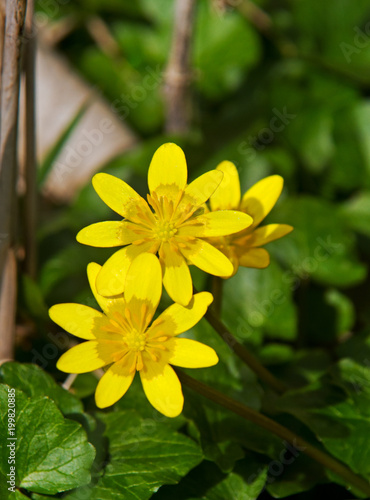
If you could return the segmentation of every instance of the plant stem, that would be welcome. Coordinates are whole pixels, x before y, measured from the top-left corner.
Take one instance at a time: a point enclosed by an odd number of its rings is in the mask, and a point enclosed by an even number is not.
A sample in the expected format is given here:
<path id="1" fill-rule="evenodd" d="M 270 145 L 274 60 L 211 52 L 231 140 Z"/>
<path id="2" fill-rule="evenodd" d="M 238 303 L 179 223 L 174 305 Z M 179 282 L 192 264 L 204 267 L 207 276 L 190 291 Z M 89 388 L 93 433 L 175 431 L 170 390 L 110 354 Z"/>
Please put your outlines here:
<path id="1" fill-rule="evenodd" d="M 16 240 L 16 211 L 17 205 L 16 186 L 18 169 L 17 152 L 18 108 L 18 101 L 20 81 L 20 66 L 23 26 L 26 7 L 26 0 L 7 0 L 5 11 L 5 28 L 3 48 L 2 52 L 0 110 L 0 211 L 1 215 L 0 220 L 0 358 L 4 360 L 12 359 L 14 355 L 14 346 L 17 271 L 15 246 Z"/>
<path id="2" fill-rule="evenodd" d="M 233 412 L 234 413 L 268 431 L 289 443 L 299 451 L 303 452 L 317 462 L 341 477 L 352 486 L 369 496 L 370 494 L 370 483 L 355 474 L 346 466 L 329 455 L 310 444 L 280 424 L 260 413 L 210 387 L 203 383 L 198 381 L 178 369 L 176 371 L 182 383 L 208 399 Z"/>
<path id="3" fill-rule="evenodd" d="M 26 190 L 24 204 L 24 226 L 26 255 L 25 259 L 26 271 L 32 279 L 36 277 L 37 248 L 36 239 L 37 199 L 37 184 L 36 135 L 35 104 L 35 70 L 36 42 L 33 18 L 34 12 L 34 0 L 28 0 L 25 24 L 25 28 L 26 36 L 24 46 L 25 97 L 26 101 L 25 126 L 25 170 Z"/>
<path id="4" fill-rule="evenodd" d="M 212 304 L 212 308 L 214 313 L 218 318 L 221 317 L 222 309 L 222 298 L 224 279 L 217 276 L 213 276 L 212 279 L 212 294 L 214 298 L 214 300 Z"/>
<path id="5" fill-rule="evenodd" d="M 62 385 L 62 386 L 64 389 L 69 391 L 74 382 L 78 375 L 79 374 L 69 374 L 66 379 Z"/>
<path id="6" fill-rule="evenodd" d="M 207 320 L 219 335 L 229 346 L 242 361 L 249 366 L 250 369 L 263 381 L 278 393 L 283 393 L 288 388 L 285 384 L 279 380 L 257 360 L 252 353 L 251 353 L 242 345 L 236 339 L 220 319 L 215 314 L 212 309 L 209 309 L 205 316 Z"/>
<path id="7" fill-rule="evenodd" d="M 174 3 L 175 12 L 173 37 L 169 60 L 165 73 L 164 90 L 166 109 L 166 130 L 168 133 L 185 134 L 189 131 L 191 101 L 190 96 L 191 69 L 190 58 L 191 44 L 193 31 L 195 4 L 195 0 L 176 0 Z"/>

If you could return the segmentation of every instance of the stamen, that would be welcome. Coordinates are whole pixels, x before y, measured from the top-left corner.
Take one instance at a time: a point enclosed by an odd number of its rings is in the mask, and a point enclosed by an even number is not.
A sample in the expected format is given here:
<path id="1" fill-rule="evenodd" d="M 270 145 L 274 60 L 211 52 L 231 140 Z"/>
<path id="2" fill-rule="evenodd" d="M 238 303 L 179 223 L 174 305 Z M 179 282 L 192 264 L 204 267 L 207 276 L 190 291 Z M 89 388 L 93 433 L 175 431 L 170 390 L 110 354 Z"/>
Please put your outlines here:
<path id="1" fill-rule="evenodd" d="M 131 312 L 128 307 L 125 307 L 124 314 L 127 319 L 127 320 L 131 322 Z"/>
<path id="2" fill-rule="evenodd" d="M 145 330 L 144 329 L 146 325 L 148 312 L 148 306 L 146 303 L 142 303 L 141 308 L 141 330 Z"/>
<path id="3" fill-rule="evenodd" d="M 142 370 L 144 365 L 143 366 L 143 361 L 141 352 L 138 352 L 137 355 L 136 366 L 136 370 L 138 371 Z"/>
<path id="4" fill-rule="evenodd" d="M 158 342 L 166 342 L 164 341 L 168 340 L 169 337 L 167 336 L 163 336 L 161 337 L 155 338 L 155 341 Z"/>
<path id="5" fill-rule="evenodd" d="M 133 373 L 136 369 L 137 361 L 137 353 L 134 357 L 134 360 L 129 370 L 129 373 Z"/>
<path id="6" fill-rule="evenodd" d="M 151 234 L 150 236 L 149 234 L 147 238 L 145 238 L 132 242 L 133 245 L 136 246 L 140 245 L 146 242 L 151 239 Z"/>
<path id="7" fill-rule="evenodd" d="M 150 356 L 153 361 L 158 361 L 159 358 L 151 351 L 153 350 L 148 349 L 147 352 L 148 352 Z"/>

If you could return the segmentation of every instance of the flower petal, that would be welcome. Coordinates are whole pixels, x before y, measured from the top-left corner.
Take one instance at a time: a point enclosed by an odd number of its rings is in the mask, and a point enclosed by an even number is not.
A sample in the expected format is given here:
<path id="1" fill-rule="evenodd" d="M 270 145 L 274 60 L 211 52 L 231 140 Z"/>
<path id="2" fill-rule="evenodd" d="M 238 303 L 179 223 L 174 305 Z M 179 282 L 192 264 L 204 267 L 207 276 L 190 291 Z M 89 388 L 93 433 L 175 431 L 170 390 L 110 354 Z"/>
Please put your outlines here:
<path id="1" fill-rule="evenodd" d="M 177 191 L 185 189 L 187 181 L 187 166 L 185 156 L 181 148 L 173 143 L 166 143 L 157 149 L 151 161 L 148 173 L 148 185 L 151 193 L 155 191 L 162 186 L 175 186 Z"/>
<path id="2" fill-rule="evenodd" d="M 152 406 L 167 417 L 176 417 L 181 413 L 184 400 L 180 382 L 175 372 L 169 365 L 158 362 L 149 362 L 145 363 L 144 368 L 140 371 L 140 375 L 144 391 L 148 399 Z"/>
<path id="3" fill-rule="evenodd" d="M 126 347 L 123 342 L 116 342 L 104 340 L 100 341 L 88 341 L 73 347 L 61 356 L 57 363 L 57 368 L 63 372 L 72 373 L 84 373 L 92 371 L 107 365 L 119 359 L 124 355 Z"/>
<path id="4" fill-rule="evenodd" d="M 123 293 L 124 289 L 127 272 L 134 258 L 141 254 L 141 253 L 151 251 L 153 248 L 153 242 L 146 242 L 139 245 L 130 245 L 123 248 L 114 253 L 104 264 L 96 279 L 96 287 L 99 294 L 105 296 L 113 296 Z"/>
<path id="5" fill-rule="evenodd" d="M 204 240 L 196 239 L 195 241 L 188 244 L 186 248 L 182 248 L 181 251 L 190 263 L 210 274 L 217 276 L 228 277 L 233 274 L 233 265 L 227 257 L 213 246 Z"/>
<path id="6" fill-rule="evenodd" d="M 90 263 L 87 267 L 87 273 L 89 281 L 90 286 L 96 300 L 101 308 L 102 308 L 103 312 L 111 317 L 114 311 L 123 311 L 126 305 L 124 298 L 122 294 L 114 297 L 110 298 L 105 297 L 99 294 L 96 289 L 96 280 L 99 273 L 102 267 L 96 263 Z"/>
<path id="7" fill-rule="evenodd" d="M 170 306 L 154 321 L 148 332 L 148 338 L 156 335 L 162 331 L 167 335 L 177 335 L 190 329 L 198 323 L 205 314 L 209 305 L 213 302 L 213 297 L 211 293 L 207 292 L 201 292 L 194 295 L 188 306 L 185 307 L 177 303 Z"/>
<path id="8" fill-rule="evenodd" d="M 203 205 L 210 197 L 215 191 L 220 184 L 223 176 L 222 172 L 216 170 L 212 170 L 200 176 L 189 184 L 186 188 L 180 206 L 184 204 L 190 203 L 197 206 Z"/>
<path id="9" fill-rule="evenodd" d="M 100 408 L 105 408 L 114 404 L 127 392 L 132 382 L 136 372 L 134 370 L 130 373 L 129 369 L 131 365 L 128 358 L 131 356 L 127 354 L 118 362 L 113 364 L 106 372 L 100 380 L 97 386 L 95 394 L 96 405 Z"/>
<path id="10" fill-rule="evenodd" d="M 130 211 L 131 207 L 143 201 L 140 195 L 125 182 L 117 177 L 104 173 L 98 173 L 93 177 L 92 182 L 95 190 L 99 196 L 110 208 L 123 217 L 127 217 L 127 212 Z"/>
<path id="11" fill-rule="evenodd" d="M 96 247 L 113 247 L 126 245 L 140 239 L 137 233 L 135 233 L 127 227 L 127 223 L 120 221 L 107 221 L 93 224 L 86 227 L 79 231 L 76 238 L 79 243 Z"/>
<path id="12" fill-rule="evenodd" d="M 293 230 L 292 226 L 284 224 L 268 224 L 270 225 L 262 226 L 253 231 L 248 240 L 248 246 L 253 247 L 259 247 L 264 245 L 270 242 L 278 239 L 288 234 Z"/>
<path id="13" fill-rule="evenodd" d="M 218 363 L 218 357 L 214 349 L 204 344 L 193 340 L 182 338 L 172 338 L 167 344 L 170 351 L 168 362 L 173 365 L 185 368 L 199 368 L 212 366 Z"/>
<path id="14" fill-rule="evenodd" d="M 114 340 L 116 334 L 107 332 L 103 328 L 109 325 L 109 319 L 102 313 L 90 307 L 84 305 L 71 303 L 53 305 L 49 310 L 49 315 L 51 319 L 65 330 L 73 335 L 83 339 L 91 340 L 94 339 L 110 339 Z"/>
<path id="15" fill-rule="evenodd" d="M 174 246 L 169 243 L 164 243 L 161 248 L 160 253 L 160 259 L 163 270 L 163 284 L 167 292 L 174 302 L 177 302 L 183 305 L 188 305 L 192 297 L 193 293 L 192 278 L 187 264 L 182 254 Z"/>
<path id="16" fill-rule="evenodd" d="M 162 271 L 160 263 L 158 259 L 155 255 L 148 253 L 143 253 L 134 259 L 128 271 L 125 283 L 125 290 L 124 294 L 127 305 L 140 319 L 146 319 L 146 325 L 150 322 L 156 310 L 160 300 L 162 292 Z M 143 306 L 148 309 L 143 311 Z"/>
<path id="17" fill-rule="evenodd" d="M 253 185 L 244 195 L 240 207 L 240 209 L 252 216 L 253 220 L 253 225 L 256 226 L 266 217 L 276 203 L 281 193 L 283 186 L 283 178 L 278 175 L 274 175 L 265 178 Z"/>
<path id="18" fill-rule="evenodd" d="M 238 172 L 234 164 L 229 161 L 224 161 L 217 166 L 217 170 L 223 172 L 224 176 L 219 186 L 211 197 L 210 202 L 211 208 L 213 211 L 220 210 L 237 209 L 239 206 L 241 195 L 240 188 L 240 184 Z"/>
<path id="19" fill-rule="evenodd" d="M 179 229 L 178 234 L 180 236 L 212 237 L 223 236 L 239 232 L 252 225 L 253 219 L 248 215 L 242 212 L 229 210 L 211 212 L 197 217 L 196 220 L 199 224 L 189 223 L 188 226 L 185 222 Z"/>
<path id="20" fill-rule="evenodd" d="M 239 257 L 239 265 L 246 267 L 263 269 L 269 265 L 270 261 L 270 257 L 268 252 L 263 248 L 250 248 Z"/>

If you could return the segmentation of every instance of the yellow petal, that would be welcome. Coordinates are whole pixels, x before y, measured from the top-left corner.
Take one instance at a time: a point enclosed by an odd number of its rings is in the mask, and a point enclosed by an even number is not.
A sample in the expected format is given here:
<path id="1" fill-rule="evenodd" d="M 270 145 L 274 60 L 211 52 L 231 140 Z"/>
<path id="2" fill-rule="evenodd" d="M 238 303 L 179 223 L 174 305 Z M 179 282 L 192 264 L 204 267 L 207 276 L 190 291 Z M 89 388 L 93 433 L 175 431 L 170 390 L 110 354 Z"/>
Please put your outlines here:
<path id="1" fill-rule="evenodd" d="M 217 170 L 221 171 L 224 175 L 221 183 L 210 199 L 211 210 L 219 210 L 238 209 L 241 195 L 240 190 L 240 184 L 238 172 L 234 164 L 229 161 L 224 161 L 218 165 Z"/>
<path id="2" fill-rule="evenodd" d="M 149 337 L 157 335 L 161 330 L 167 335 L 177 335 L 190 329 L 199 322 L 206 312 L 208 307 L 213 302 L 213 296 L 208 292 L 201 292 L 194 295 L 188 306 L 185 307 L 177 303 L 170 306 L 154 321 L 148 332 Z"/>
<path id="3" fill-rule="evenodd" d="M 253 225 L 256 226 L 264 219 L 271 210 L 280 196 L 283 186 L 283 178 L 278 175 L 275 175 L 264 178 L 255 184 L 244 194 L 240 208 L 253 217 Z"/>
<path id="4" fill-rule="evenodd" d="M 239 232 L 248 227 L 253 223 L 253 219 L 248 215 L 240 211 L 222 210 L 224 211 L 211 212 L 197 217 L 196 220 L 200 224 L 183 224 L 178 231 L 178 236 L 184 236 L 186 235 L 200 237 L 212 237 L 223 236 Z"/>
<path id="5" fill-rule="evenodd" d="M 160 253 L 160 258 L 163 269 L 163 284 L 167 292 L 174 302 L 177 302 L 183 305 L 188 305 L 192 297 L 193 293 L 192 278 L 187 264 L 183 256 L 169 243 L 163 243 Z"/>
<path id="6" fill-rule="evenodd" d="M 57 368 L 63 372 L 72 373 L 86 373 L 103 367 L 115 361 L 124 355 L 126 348 L 124 342 L 115 342 L 104 340 L 100 341 L 88 341 L 73 347 L 61 356 L 57 363 Z"/>
<path id="7" fill-rule="evenodd" d="M 53 305 L 49 310 L 49 314 L 51 319 L 65 330 L 73 335 L 86 340 L 100 339 L 114 339 L 116 334 L 108 332 L 101 328 L 109 326 L 109 319 L 102 313 L 90 307 L 84 305 L 71 303 Z"/>
<path id="8" fill-rule="evenodd" d="M 131 207 L 143 201 L 139 194 L 126 183 L 122 180 L 109 174 L 103 173 L 98 173 L 93 177 L 92 182 L 95 190 L 99 196 L 110 208 L 123 217 L 126 217 L 128 211 L 130 211 Z"/>
<path id="9" fill-rule="evenodd" d="M 147 362 L 144 367 L 140 372 L 140 376 L 145 394 L 152 406 L 167 417 L 176 417 L 181 413 L 184 400 L 180 382 L 174 370 L 167 364 L 163 364 L 159 362 Z"/>
<path id="10" fill-rule="evenodd" d="M 260 227 L 253 231 L 251 235 L 248 240 L 248 245 L 251 247 L 259 247 L 264 245 L 270 242 L 278 239 L 288 234 L 293 230 L 293 226 L 282 224 L 270 224 L 265 226 Z"/>
<path id="11" fill-rule="evenodd" d="M 270 258 L 269 254 L 265 249 L 261 248 L 252 248 L 249 249 L 239 257 L 239 265 L 246 267 L 263 269 L 267 267 L 270 262 Z"/>
<path id="12" fill-rule="evenodd" d="M 216 170 L 212 170 L 202 175 L 193 181 L 186 187 L 183 198 L 181 204 L 185 204 L 190 203 L 193 205 L 203 205 L 207 201 L 217 188 L 222 180 L 223 175 L 222 172 Z"/>
<path id="13" fill-rule="evenodd" d="M 114 311 L 118 311 L 122 312 L 126 305 L 123 294 L 110 298 L 105 297 L 99 294 L 96 289 L 96 280 L 99 273 L 102 267 L 96 263 L 89 263 L 87 270 L 88 277 L 90 286 L 96 300 L 106 315 L 113 316 Z"/>
<path id="14" fill-rule="evenodd" d="M 218 363 L 218 357 L 214 349 L 204 344 L 193 340 L 182 338 L 172 338 L 168 343 L 168 348 L 170 351 L 168 362 L 173 365 L 185 368 L 199 368 L 212 366 Z"/>
<path id="15" fill-rule="evenodd" d="M 119 221 L 107 221 L 93 224 L 86 227 L 79 231 L 76 238 L 79 243 L 96 247 L 113 247 L 126 245 L 140 239 L 140 236 L 139 236 L 127 227 L 127 223 Z"/>
<path id="16" fill-rule="evenodd" d="M 105 408 L 114 404 L 127 392 L 132 382 L 136 372 L 134 371 L 130 372 L 129 370 L 131 365 L 129 359 L 131 355 L 128 354 L 118 362 L 113 364 L 107 371 L 100 380 L 97 386 L 95 396 L 96 405 L 100 408 Z"/>
<path id="17" fill-rule="evenodd" d="M 185 189 L 187 181 L 187 166 L 185 156 L 181 148 L 173 143 L 166 143 L 157 149 L 151 161 L 148 173 L 148 181 L 149 189 L 151 193 L 158 190 L 162 186 L 175 186 L 177 191 Z"/>
<path id="18" fill-rule="evenodd" d="M 153 246 L 153 242 L 148 242 L 138 245 L 130 245 L 121 249 L 116 252 L 106 261 L 98 275 L 96 281 L 96 286 L 98 293 L 104 296 L 112 296 L 121 294 L 124 290 L 125 283 L 127 272 L 134 258 L 142 253 L 150 250 Z"/>
<path id="19" fill-rule="evenodd" d="M 233 272 L 233 265 L 227 257 L 213 246 L 204 240 L 198 239 L 193 242 L 190 242 L 186 248 L 182 248 L 181 251 L 190 263 L 198 267 L 207 273 L 218 276 L 227 277 L 231 276 Z"/>
<path id="20" fill-rule="evenodd" d="M 162 273 L 161 266 L 158 259 L 155 255 L 148 253 L 143 253 L 134 259 L 128 271 L 125 283 L 125 299 L 130 310 L 148 324 L 151 320 L 156 310 L 160 300 L 162 292 Z"/>

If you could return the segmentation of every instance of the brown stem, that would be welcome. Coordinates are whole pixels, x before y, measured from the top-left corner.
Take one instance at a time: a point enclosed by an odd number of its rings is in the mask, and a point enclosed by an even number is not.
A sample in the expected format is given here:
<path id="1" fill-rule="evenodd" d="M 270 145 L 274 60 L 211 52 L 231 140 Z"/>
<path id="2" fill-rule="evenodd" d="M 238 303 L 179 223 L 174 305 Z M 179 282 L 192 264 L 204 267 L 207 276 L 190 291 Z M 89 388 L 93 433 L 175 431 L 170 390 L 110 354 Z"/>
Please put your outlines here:
<path id="1" fill-rule="evenodd" d="M 5 261 L 0 287 L 0 364 L 14 359 L 14 347 L 15 325 L 17 286 L 17 268 L 15 255 L 13 250 L 9 248 Z"/>
<path id="2" fill-rule="evenodd" d="M 205 317 L 219 335 L 229 346 L 242 361 L 249 366 L 250 369 L 263 381 L 278 393 L 283 393 L 287 388 L 284 383 L 279 380 L 256 359 L 243 345 L 239 343 L 222 321 L 215 315 L 212 309 L 209 309 L 206 314 Z"/>
<path id="3" fill-rule="evenodd" d="M 198 381 L 178 369 L 176 371 L 182 383 L 208 399 L 218 404 L 275 435 L 291 444 L 297 451 L 301 451 L 337 475 L 342 477 L 346 482 L 367 495 L 370 495 L 370 486 L 369 482 L 353 473 L 349 468 L 329 455 L 313 446 L 291 431 L 273 420 L 239 402 L 210 387 L 203 383 Z"/>
<path id="4" fill-rule="evenodd" d="M 212 294 L 214 299 L 211 307 L 215 315 L 219 318 L 221 317 L 222 313 L 222 300 L 224 279 L 217 276 L 212 276 Z"/>
<path id="5" fill-rule="evenodd" d="M 33 24 L 34 0 L 28 0 L 25 28 L 24 61 L 25 83 L 25 99 L 26 103 L 25 120 L 25 172 L 26 190 L 24 202 L 25 248 L 26 252 L 25 259 L 25 267 L 26 271 L 32 278 L 36 278 L 37 247 L 35 238 L 36 230 L 37 208 L 37 171 L 36 148 L 35 91 L 35 53 L 36 43 L 35 32 Z"/>
<path id="6" fill-rule="evenodd" d="M 193 27 L 193 23 L 195 0 L 176 0 L 175 5 L 175 14 L 173 38 L 170 56 L 167 68 L 165 74 L 165 82 L 164 86 L 166 105 L 166 131 L 169 133 L 178 133 L 183 134 L 188 131 L 190 118 L 190 82 L 191 78 L 190 57 L 190 50 Z"/>
<path id="7" fill-rule="evenodd" d="M 20 63 L 22 35 L 26 5 L 26 0 L 7 0 L 6 5 L 5 30 L 1 78 L 2 82 L 0 106 L 0 197 L 0 272 L 1 279 L 0 288 L 0 358 L 12 358 L 14 347 L 14 322 L 16 291 L 16 274 L 15 253 L 13 248 L 15 241 L 16 185 L 17 173 L 17 142 L 19 86 L 20 80 Z"/>
<path id="8" fill-rule="evenodd" d="M 5 29 L 5 3 L 3 1 L 0 1 L 0 75 L 1 73 L 2 64 L 4 47 Z M 0 77 L 0 95 L 1 93 L 1 88 L 2 80 Z"/>
<path id="9" fill-rule="evenodd" d="M 272 29 L 273 25 L 272 21 L 270 16 L 258 6 L 250 0 L 244 0 L 238 3 L 238 9 L 244 16 L 250 20 L 250 21 L 258 30 L 267 35 L 269 35 Z M 226 0 L 226 3 L 231 3 L 230 1 Z"/>
<path id="10" fill-rule="evenodd" d="M 87 29 L 97 45 L 101 51 L 113 59 L 118 59 L 121 55 L 120 46 L 110 32 L 109 28 L 102 18 L 98 16 L 92 16 L 86 20 L 86 25 Z"/>

